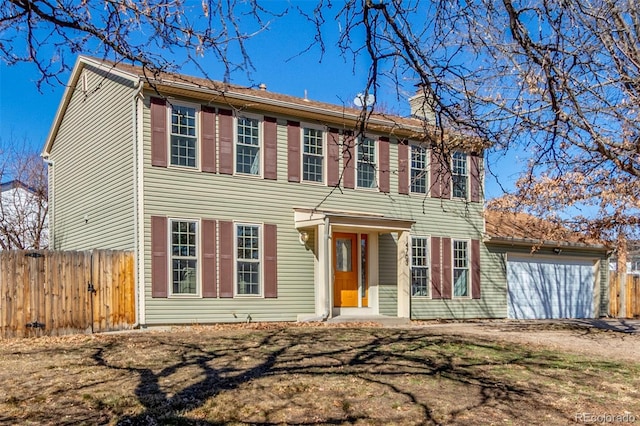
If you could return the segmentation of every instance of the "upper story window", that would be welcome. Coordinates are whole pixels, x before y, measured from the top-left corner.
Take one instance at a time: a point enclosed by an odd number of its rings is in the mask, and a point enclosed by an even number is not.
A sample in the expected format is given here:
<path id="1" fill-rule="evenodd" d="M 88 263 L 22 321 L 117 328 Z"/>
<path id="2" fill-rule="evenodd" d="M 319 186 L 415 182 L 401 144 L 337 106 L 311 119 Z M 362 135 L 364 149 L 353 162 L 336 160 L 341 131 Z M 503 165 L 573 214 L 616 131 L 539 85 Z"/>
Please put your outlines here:
<path id="1" fill-rule="evenodd" d="M 197 292 L 197 260 L 198 256 L 197 245 L 197 222 L 184 220 L 171 220 L 171 265 L 172 287 L 172 295 L 183 294 L 195 295 Z"/>
<path id="2" fill-rule="evenodd" d="M 468 192 L 468 184 L 469 178 L 468 169 L 467 154 L 462 152 L 454 152 L 452 159 L 452 174 L 453 196 L 455 198 L 462 198 L 466 200 Z"/>
<path id="3" fill-rule="evenodd" d="M 469 297 L 469 262 L 468 241 L 453 240 L 453 276 L 454 286 L 453 297 Z"/>
<path id="4" fill-rule="evenodd" d="M 429 296 L 429 280 L 430 276 L 429 271 L 429 263 L 428 238 L 424 237 L 412 237 L 412 250 L 411 254 L 412 264 L 411 272 L 412 276 L 412 296 Z"/>
<path id="5" fill-rule="evenodd" d="M 170 143 L 171 165 L 189 167 L 197 167 L 197 122 L 196 118 L 197 112 L 196 108 L 182 105 L 172 105 L 171 110 L 171 124 Z"/>
<path id="6" fill-rule="evenodd" d="M 375 188 L 376 182 L 376 149 L 375 140 L 368 138 L 362 138 L 357 148 L 357 187 L 362 188 Z"/>
<path id="7" fill-rule="evenodd" d="M 428 175 L 427 164 L 428 153 L 427 148 L 419 145 L 411 145 L 411 180 L 410 182 L 411 192 L 426 194 L 428 190 Z"/>
<path id="8" fill-rule="evenodd" d="M 260 133 L 260 120 L 256 118 L 252 118 L 239 116 L 237 120 L 236 159 L 236 172 L 241 174 L 260 175 L 261 140 Z"/>
<path id="9" fill-rule="evenodd" d="M 303 147 L 302 152 L 302 180 L 309 182 L 316 182 L 320 183 L 324 181 L 323 171 L 324 169 L 324 154 L 323 131 L 313 128 L 302 128 L 302 143 Z"/>
<path id="10" fill-rule="evenodd" d="M 236 295 L 261 295 L 261 259 L 260 236 L 260 225 L 236 224 L 236 235 L 237 239 L 236 246 Z"/>

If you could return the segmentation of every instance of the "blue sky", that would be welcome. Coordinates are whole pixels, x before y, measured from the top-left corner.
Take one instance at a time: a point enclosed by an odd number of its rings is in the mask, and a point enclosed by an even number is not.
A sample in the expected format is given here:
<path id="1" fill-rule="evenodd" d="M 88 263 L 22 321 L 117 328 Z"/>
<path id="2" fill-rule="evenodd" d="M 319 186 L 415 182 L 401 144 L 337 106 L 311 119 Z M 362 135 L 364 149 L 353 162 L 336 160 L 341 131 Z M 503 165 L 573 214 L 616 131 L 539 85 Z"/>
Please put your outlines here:
<path id="1" fill-rule="evenodd" d="M 244 85 L 266 84 L 269 91 L 303 97 L 306 91 L 310 99 L 337 104 L 350 103 L 365 86 L 369 63 L 364 59 L 343 58 L 335 46 L 341 30 L 340 23 L 328 20 L 323 28 L 326 50 L 323 56 L 317 46 L 303 53 L 313 40 L 314 30 L 309 23 L 293 13 L 272 21 L 268 29 L 246 43 L 255 68 L 248 73 L 240 69 L 230 76 L 233 83 Z M 63 85 L 43 85 L 39 93 L 35 83 L 39 76 L 34 65 L 22 64 L 10 67 L 1 62 L 0 67 L 0 145 L 28 142 L 33 149 L 40 150 L 47 136 L 64 91 Z M 377 99 L 388 109 L 401 115 L 409 115 L 409 107 L 405 98 L 413 93 L 401 93 L 399 97 L 395 87 L 389 82 L 382 80 Z M 500 183 L 510 189 L 514 179 L 514 167 L 518 164 L 512 155 L 505 159 L 491 159 L 497 162 L 492 168 L 499 171 Z M 224 69 L 218 62 L 210 59 L 205 54 L 204 63 L 212 78 L 223 80 Z M 494 178 L 487 176 L 486 181 L 487 198 L 500 195 L 501 191 Z M 362 43 L 357 34 L 351 34 L 354 44 Z M 183 69 L 184 74 L 198 74 L 193 69 Z M 73 63 L 76 57 L 66 57 L 67 63 Z M 67 74 L 60 77 L 63 82 L 69 78 Z M 273 2 L 285 6 L 287 2 Z M 412 84 L 408 84 L 409 90 L 413 90 Z"/>

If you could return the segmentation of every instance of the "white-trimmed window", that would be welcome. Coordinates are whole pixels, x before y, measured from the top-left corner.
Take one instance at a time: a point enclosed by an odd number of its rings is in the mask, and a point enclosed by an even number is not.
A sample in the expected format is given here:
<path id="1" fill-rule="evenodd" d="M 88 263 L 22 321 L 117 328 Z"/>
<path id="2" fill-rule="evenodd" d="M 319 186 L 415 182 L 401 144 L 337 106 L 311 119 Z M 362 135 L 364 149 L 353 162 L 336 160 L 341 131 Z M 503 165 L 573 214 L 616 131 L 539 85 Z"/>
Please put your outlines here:
<path id="1" fill-rule="evenodd" d="M 420 296 L 429 297 L 430 281 L 429 256 L 428 237 L 424 237 L 412 236 L 411 240 L 412 244 L 411 258 L 412 266 L 411 270 L 412 280 L 412 296 Z"/>
<path id="2" fill-rule="evenodd" d="M 260 175 L 261 171 L 261 120 L 255 117 L 237 116 L 236 139 L 236 148 L 235 152 L 236 156 L 235 166 L 236 173 L 251 175 Z"/>
<path id="3" fill-rule="evenodd" d="M 467 199 L 469 174 L 468 176 L 468 167 L 467 154 L 462 152 L 454 152 L 452 159 L 452 175 L 453 197 L 458 198 Z"/>
<path id="4" fill-rule="evenodd" d="M 196 295 L 198 286 L 198 245 L 197 232 L 198 224 L 196 220 L 170 220 L 171 226 L 171 266 L 172 288 L 172 294 L 177 295 L 183 294 L 192 295 Z"/>
<path id="5" fill-rule="evenodd" d="M 469 250 L 469 246 L 468 241 L 462 240 L 453 240 L 453 297 L 468 297 L 470 294 Z"/>
<path id="6" fill-rule="evenodd" d="M 362 188 L 375 188 L 376 184 L 376 172 L 377 168 L 376 163 L 376 145 L 373 139 L 364 137 L 360 141 L 357 148 L 357 187 Z"/>
<path id="7" fill-rule="evenodd" d="M 411 192 L 425 194 L 428 192 L 429 184 L 428 177 L 429 179 L 428 170 L 428 151 L 426 147 L 420 145 L 412 144 L 411 147 L 411 167 L 410 184 Z"/>
<path id="8" fill-rule="evenodd" d="M 321 183 L 324 181 L 324 132 L 320 129 L 309 127 L 302 127 L 302 181 Z"/>
<path id="9" fill-rule="evenodd" d="M 258 296 L 262 294 L 261 263 L 261 226 L 254 224 L 235 224 L 236 236 L 236 295 L 251 295 Z"/>
<path id="10" fill-rule="evenodd" d="M 198 110 L 195 106 L 177 105 L 175 104 L 170 107 L 171 120 L 170 131 L 170 164 L 176 166 L 197 168 L 198 141 L 197 134 L 197 114 Z"/>

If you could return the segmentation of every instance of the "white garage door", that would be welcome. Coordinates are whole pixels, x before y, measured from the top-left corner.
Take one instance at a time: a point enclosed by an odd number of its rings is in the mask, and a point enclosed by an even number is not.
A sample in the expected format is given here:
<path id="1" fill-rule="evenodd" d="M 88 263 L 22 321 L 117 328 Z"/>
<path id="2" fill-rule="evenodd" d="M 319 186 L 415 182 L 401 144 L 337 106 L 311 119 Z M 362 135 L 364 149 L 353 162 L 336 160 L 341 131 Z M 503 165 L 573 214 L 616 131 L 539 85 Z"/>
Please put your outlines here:
<path id="1" fill-rule="evenodd" d="M 589 260 L 574 260 L 546 258 L 508 256 L 507 269 L 508 299 L 508 317 L 516 319 L 584 318 L 593 318 L 594 285 L 595 281 L 593 261 Z"/>

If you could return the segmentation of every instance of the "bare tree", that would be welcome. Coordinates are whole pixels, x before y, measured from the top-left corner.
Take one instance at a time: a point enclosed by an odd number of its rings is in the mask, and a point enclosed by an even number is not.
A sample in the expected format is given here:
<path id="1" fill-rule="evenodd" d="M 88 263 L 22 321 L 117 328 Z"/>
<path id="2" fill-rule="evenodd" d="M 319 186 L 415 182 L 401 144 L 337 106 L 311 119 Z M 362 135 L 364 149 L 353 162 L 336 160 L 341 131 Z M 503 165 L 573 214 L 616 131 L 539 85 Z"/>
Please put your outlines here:
<path id="1" fill-rule="evenodd" d="M 37 152 L 28 149 L 26 143 L 21 149 L 13 145 L 5 149 L 0 144 L 0 249 L 43 249 L 48 247 L 48 231 L 47 168 Z"/>
<path id="2" fill-rule="evenodd" d="M 139 64 L 152 73 L 180 67 L 185 60 L 198 64 L 202 55 L 224 62 L 227 80 L 235 69 L 250 70 L 252 65 L 244 42 L 268 26 L 271 19 L 286 13 L 298 13 L 318 29 L 310 42 L 326 52 L 323 29 L 327 22 L 339 22 L 341 30 L 338 49 L 346 58 L 367 58 L 371 65 L 364 93 L 376 94 L 382 85 L 394 85 L 400 97 L 420 87 L 431 119 L 425 121 L 426 141 L 448 155 L 450 134 L 479 142 L 490 154 L 513 149 L 530 158 L 515 191 L 494 204 L 500 208 L 525 210 L 558 221 L 567 218 L 560 213 L 572 207 L 598 212 L 565 224 L 605 236 L 625 227 L 629 237 L 638 232 L 640 203 L 640 9 L 635 0 L 480 0 L 473 2 L 450 0 L 349 0 L 335 4 L 326 0 L 318 0 L 313 9 L 300 7 L 272 11 L 269 1 L 204 0 L 195 10 L 179 0 L 132 2 L 122 0 L 63 2 L 11 0 L 0 9 L 0 54 L 9 64 L 21 61 L 34 62 L 47 82 L 67 67 L 65 59 L 68 53 L 88 51 Z M 27 54 L 18 53 L 16 39 L 27 43 Z M 42 43 L 54 49 L 54 57 L 44 56 Z M 361 126 L 365 125 L 371 105 L 364 106 Z M 488 175 L 494 174 L 491 161 L 485 163 Z"/>
<path id="3" fill-rule="evenodd" d="M 529 162 L 513 193 L 493 205 L 504 208 L 523 209 L 560 222 L 569 206 L 597 212 L 597 216 L 579 217 L 564 224 L 610 237 L 623 227 L 637 234 L 640 228 L 640 9 L 634 0 L 609 0 L 577 1 L 483 0 L 473 3 L 453 1 L 348 1 L 339 14 L 347 25 L 340 43 L 343 52 L 358 55 L 364 50 L 372 60 L 369 84 L 373 93 L 379 88 L 381 79 L 388 79 L 401 89 L 407 77 L 424 91 L 428 109 L 434 112 L 433 126 L 443 133 L 449 131 L 486 141 L 491 151 L 516 150 L 529 156 Z M 351 36 L 358 31 L 367 35 L 364 47 L 355 45 Z"/>
<path id="4" fill-rule="evenodd" d="M 287 10 L 277 11 L 264 9 L 256 0 L 203 0 L 199 3 L 176 0 L 152 0 L 138 1 L 116 0 L 53 1 L 43 0 L 9 0 L 0 7 L 0 58 L 10 65 L 22 62 L 33 63 L 40 73 L 39 86 L 43 83 L 65 84 L 58 79 L 60 74 L 68 71 L 73 64 L 68 62 L 69 57 L 78 53 L 89 53 L 119 61 L 127 60 L 141 66 L 151 75 L 178 69 L 187 62 L 198 66 L 206 55 L 208 61 L 224 64 L 226 81 L 234 70 L 252 71 L 253 65 L 245 47 L 246 40 L 267 28 L 272 18 L 282 15 Z M 199 71 L 207 76 L 206 67 L 199 66 Z"/>

